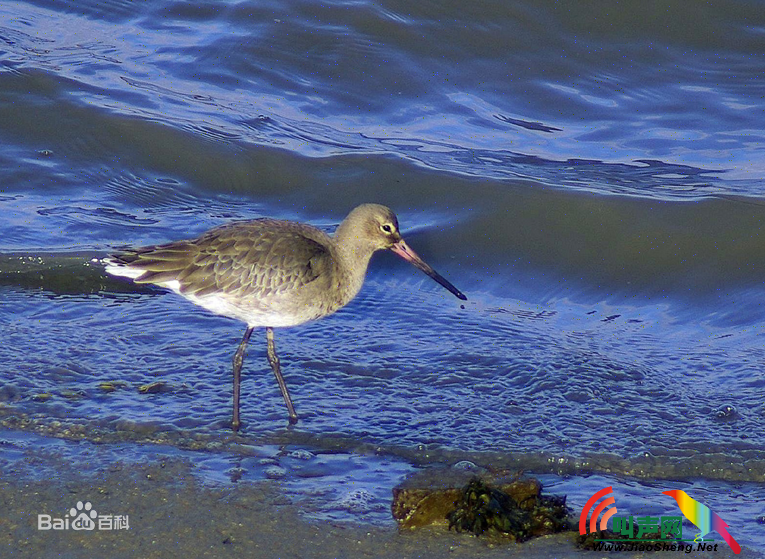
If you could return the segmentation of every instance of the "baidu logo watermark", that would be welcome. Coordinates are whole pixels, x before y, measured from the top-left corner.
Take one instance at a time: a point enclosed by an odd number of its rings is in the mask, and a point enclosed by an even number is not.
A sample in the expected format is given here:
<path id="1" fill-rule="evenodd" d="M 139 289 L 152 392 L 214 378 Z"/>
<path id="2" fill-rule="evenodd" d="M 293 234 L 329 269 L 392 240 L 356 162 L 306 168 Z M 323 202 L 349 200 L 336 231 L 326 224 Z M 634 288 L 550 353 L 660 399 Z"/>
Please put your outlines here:
<path id="1" fill-rule="evenodd" d="M 77 501 L 75 508 L 73 506 L 63 518 L 52 517 L 51 515 L 43 514 L 38 514 L 38 530 L 118 530 L 125 530 L 129 529 L 129 517 L 126 515 L 99 515 L 90 502 Z"/>

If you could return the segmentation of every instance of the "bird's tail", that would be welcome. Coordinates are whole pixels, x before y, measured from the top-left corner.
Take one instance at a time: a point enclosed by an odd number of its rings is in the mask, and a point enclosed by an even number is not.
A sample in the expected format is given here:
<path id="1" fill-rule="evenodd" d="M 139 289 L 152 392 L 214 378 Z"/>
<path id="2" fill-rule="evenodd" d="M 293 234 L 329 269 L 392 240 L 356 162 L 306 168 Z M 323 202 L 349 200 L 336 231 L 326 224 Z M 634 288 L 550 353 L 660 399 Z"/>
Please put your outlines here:
<path id="1" fill-rule="evenodd" d="M 727 525 L 717 514 L 713 513 L 713 528 L 725 541 L 731 548 L 735 554 L 739 554 L 741 551 L 741 547 L 738 543 L 727 530 Z"/>

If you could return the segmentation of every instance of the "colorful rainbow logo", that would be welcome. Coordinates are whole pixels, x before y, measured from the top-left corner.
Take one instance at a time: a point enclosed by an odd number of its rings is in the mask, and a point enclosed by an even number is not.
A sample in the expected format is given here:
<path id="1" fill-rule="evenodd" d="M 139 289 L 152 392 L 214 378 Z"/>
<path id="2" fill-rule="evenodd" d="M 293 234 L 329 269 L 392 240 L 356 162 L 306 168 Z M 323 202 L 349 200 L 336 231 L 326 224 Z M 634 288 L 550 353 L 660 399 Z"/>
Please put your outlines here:
<path id="1" fill-rule="evenodd" d="M 597 531 L 597 519 L 601 512 L 608 507 L 616 503 L 612 495 L 602 501 L 598 505 L 594 510 L 590 519 L 589 526 L 589 533 L 587 530 L 587 518 L 593 506 L 600 498 L 613 493 L 612 486 L 608 486 L 594 494 L 586 503 L 580 515 L 579 524 L 579 533 L 582 535 Z M 605 512 L 601 519 L 599 527 L 600 530 L 606 530 L 608 520 L 618 511 L 615 506 Z"/>
<path id="2" fill-rule="evenodd" d="M 695 500 L 682 490 L 669 490 L 662 493 L 675 499 L 683 515 L 700 529 L 700 533 L 696 538 L 702 538 L 713 530 L 717 532 L 731 548 L 736 555 L 742 551 L 740 546 L 728 531 L 728 524 L 718 515 L 703 504 Z M 579 518 L 579 533 L 583 535 L 601 530 L 606 530 L 608 521 L 617 511 L 615 504 L 612 486 L 608 486 L 595 493 L 585 504 Z M 599 523 L 597 518 L 604 513 Z M 595 505 L 600 500 L 599 504 Z"/>
<path id="3" fill-rule="evenodd" d="M 699 537 L 703 537 L 712 530 L 716 531 L 728 544 L 736 555 L 742 551 L 740 546 L 728 531 L 728 525 L 721 517 L 712 511 L 705 505 L 695 500 L 682 490 L 671 490 L 669 491 L 664 491 L 663 494 L 673 497 L 677 502 L 682 513 L 686 518 L 699 528 L 700 532 Z"/>

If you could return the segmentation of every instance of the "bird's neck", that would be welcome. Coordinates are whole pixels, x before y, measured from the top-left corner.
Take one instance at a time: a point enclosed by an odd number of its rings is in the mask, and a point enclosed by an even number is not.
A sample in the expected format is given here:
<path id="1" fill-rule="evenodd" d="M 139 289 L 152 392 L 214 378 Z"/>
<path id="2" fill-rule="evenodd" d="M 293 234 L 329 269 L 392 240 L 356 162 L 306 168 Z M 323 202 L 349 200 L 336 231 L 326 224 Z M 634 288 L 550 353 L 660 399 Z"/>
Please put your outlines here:
<path id="1" fill-rule="evenodd" d="M 348 227 L 344 221 L 338 228 L 334 236 L 335 240 L 334 246 L 336 253 L 336 264 L 338 268 L 338 277 L 349 300 L 355 297 L 363 284 L 369 262 L 374 252 L 368 241 L 363 240 L 356 229 Z"/>

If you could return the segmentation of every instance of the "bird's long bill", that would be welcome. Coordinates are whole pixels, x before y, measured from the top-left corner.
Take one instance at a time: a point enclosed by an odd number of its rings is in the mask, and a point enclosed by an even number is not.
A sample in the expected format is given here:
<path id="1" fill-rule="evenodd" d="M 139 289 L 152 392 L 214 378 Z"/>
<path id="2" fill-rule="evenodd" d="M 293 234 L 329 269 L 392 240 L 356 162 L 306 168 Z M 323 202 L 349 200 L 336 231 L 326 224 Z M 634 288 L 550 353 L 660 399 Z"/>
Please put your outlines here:
<path id="1" fill-rule="evenodd" d="M 393 245 L 390 249 L 391 250 L 405 260 L 409 262 L 429 276 L 461 300 L 467 300 L 467 297 L 420 258 L 402 239 Z"/>

